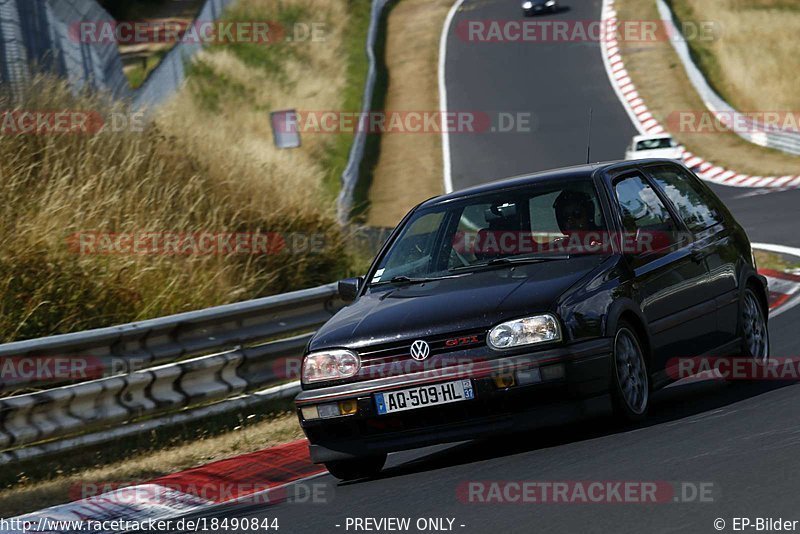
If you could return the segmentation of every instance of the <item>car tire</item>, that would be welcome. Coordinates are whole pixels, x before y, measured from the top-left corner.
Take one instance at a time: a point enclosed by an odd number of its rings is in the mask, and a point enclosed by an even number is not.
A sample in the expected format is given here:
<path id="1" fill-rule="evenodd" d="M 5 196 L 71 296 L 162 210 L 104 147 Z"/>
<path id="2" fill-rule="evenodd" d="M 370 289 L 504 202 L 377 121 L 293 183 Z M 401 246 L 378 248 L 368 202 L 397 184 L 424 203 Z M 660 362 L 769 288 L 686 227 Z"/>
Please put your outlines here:
<path id="1" fill-rule="evenodd" d="M 740 309 L 739 326 L 739 334 L 742 340 L 742 352 L 744 356 L 755 360 L 760 364 L 766 364 L 770 356 L 770 346 L 769 333 L 767 325 L 767 314 L 762 303 L 753 290 L 748 287 L 744 293 Z"/>
<path id="2" fill-rule="evenodd" d="M 650 382 L 645 358 L 641 342 L 634 328 L 626 322 L 620 322 L 615 333 L 613 344 L 612 361 L 611 394 L 615 414 L 618 419 L 629 422 L 642 420 L 646 415 L 649 407 L 650 389 Z"/>
<path id="3" fill-rule="evenodd" d="M 387 459 L 386 453 L 381 455 L 365 457 L 349 460 L 330 462 L 324 464 L 328 471 L 335 477 L 343 481 L 347 481 L 372 477 L 380 473 Z"/>

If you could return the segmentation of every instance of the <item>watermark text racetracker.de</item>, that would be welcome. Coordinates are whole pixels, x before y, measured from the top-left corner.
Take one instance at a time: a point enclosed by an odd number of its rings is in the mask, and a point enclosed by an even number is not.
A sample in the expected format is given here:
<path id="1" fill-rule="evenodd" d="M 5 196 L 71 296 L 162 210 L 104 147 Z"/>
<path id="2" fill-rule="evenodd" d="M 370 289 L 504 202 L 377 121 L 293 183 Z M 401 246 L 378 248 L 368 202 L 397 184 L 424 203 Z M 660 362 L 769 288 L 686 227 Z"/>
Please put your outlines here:
<path id="1" fill-rule="evenodd" d="M 0 384 L 5 388 L 26 384 L 41 382 L 82 381 L 103 377 L 106 365 L 100 358 L 93 356 L 67 355 L 60 356 L 28 355 L 26 356 L 12 356 L 0 358 Z"/>
<path id="2" fill-rule="evenodd" d="M 690 134 L 716 134 L 733 132 L 739 134 L 770 133 L 782 133 L 800 135 L 800 112 L 796 111 L 719 111 L 697 110 L 674 110 L 667 116 L 667 124 L 670 130 Z"/>
<path id="3" fill-rule="evenodd" d="M 303 110 L 291 114 L 279 125 L 279 133 L 290 134 L 334 134 L 363 132 L 369 134 L 440 134 L 444 132 L 455 134 L 500 133 L 529 133 L 537 130 L 538 118 L 534 113 L 527 111 L 495 111 L 453 110 L 446 112 L 438 110 L 398 110 L 359 112 L 328 110 Z"/>
<path id="4" fill-rule="evenodd" d="M 96 135 L 105 133 L 124 132 L 143 132 L 147 124 L 145 112 L 112 112 L 105 115 L 96 110 L 74 109 L 49 110 L 45 109 L 0 109 L 0 136 L 31 135 Z"/>
<path id="5" fill-rule="evenodd" d="M 470 43 L 567 43 L 610 42 L 653 43 L 667 41 L 689 41 L 712 42 L 719 38 L 721 31 L 719 23 L 715 21 L 695 21 L 684 22 L 678 30 L 661 20 L 630 20 L 610 21 L 588 20 L 565 20 L 474 19 L 460 21 L 455 30 L 461 40 Z"/>
<path id="6" fill-rule="evenodd" d="M 284 25 L 277 21 L 235 21 L 197 20 L 193 22 L 172 19 L 154 20 L 105 21 L 81 21 L 71 25 L 69 33 L 71 39 L 82 44 L 95 45 L 111 44 L 126 45 L 161 44 L 171 45 L 179 43 L 209 45 L 246 44 L 259 45 L 272 45 L 280 43 L 321 43 L 327 40 L 328 24 L 320 21 L 299 21 L 290 26 Z"/>
<path id="7" fill-rule="evenodd" d="M 190 232 L 147 232 L 110 232 L 86 231 L 67 236 L 66 245 L 71 252 L 83 255 L 136 255 L 145 256 L 164 255 L 168 256 L 213 255 L 250 255 L 311 254 L 323 250 L 326 244 L 326 235 L 300 232 L 220 232 L 212 231 Z"/>
<path id="8" fill-rule="evenodd" d="M 477 480 L 461 482 L 456 489 L 457 498 L 461 503 L 486 505 L 497 504 L 525 504 L 529 505 L 544 504 L 656 504 L 679 503 L 713 503 L 717 497 L 718 489 L 713 482 L 691 481 L 591 480 Z"/>
<path id="9" fill-rule="evenodd" d="M 666 368 L 668 376 L 673 380 L 690 379 L 696 380 L 715 379 L 753 381 L 795 381 L 800 380 L 800 357 L 772 357 L 766 360 L 757 360 L 747 356 L 733 357 L 707 357 L 693 357 L 675 358 L 668 360 Z"/>
<path id="10" fill-rule="evenodd" d="M 114 507 L 121 508 L 140 505 L 172 505 L 178 500 L 189 502 L 227 502 L 235 499 L 237 503 L 258 504 L 282 503 L 297 504 L 330 504 L 335 498 L 335 484 L 319 481 L 299 481 L 289 485 L 276 486 L 272 484 L 255 482 L 249 483 L 208 480 L 190 481 L 185 482 L 175 481 L 158 481 L 157 485 L 151 484 L 131 485 L 131 483 L 103 482 L 84 482 L 73 484 L 69 490 L 69 499 L 76 503 L 86 502 L 87 509 L 101 503 L 112 512 Z"/>

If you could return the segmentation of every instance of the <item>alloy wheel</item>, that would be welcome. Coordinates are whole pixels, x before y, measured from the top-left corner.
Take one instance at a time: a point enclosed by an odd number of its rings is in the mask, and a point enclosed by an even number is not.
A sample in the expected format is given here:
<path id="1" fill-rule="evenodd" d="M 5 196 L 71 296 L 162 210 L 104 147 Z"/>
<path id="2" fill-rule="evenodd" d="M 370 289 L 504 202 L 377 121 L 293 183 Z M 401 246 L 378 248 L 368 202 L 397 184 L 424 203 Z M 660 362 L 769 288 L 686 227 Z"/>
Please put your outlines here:
<path id="1" fill-rule="evenodd" d="M 761 307 L 752 291 L 748 290 L 746 294 L 743 308 L 742 317 L 744 340 L 750 356 L 760 363 L 766 363 L 769 357 L 769 341 L 766 324 Z"/>
<path id="2" fill-rule="evenodd" d="M 628 328 L 621 328 L 617 334 L 615 341 L 615 366 L 621 395 L 628 408 L 636 415 L 643 414 L 647 407 L 649 395 L 649 382 L 641 349 L 635 335 Z"/>

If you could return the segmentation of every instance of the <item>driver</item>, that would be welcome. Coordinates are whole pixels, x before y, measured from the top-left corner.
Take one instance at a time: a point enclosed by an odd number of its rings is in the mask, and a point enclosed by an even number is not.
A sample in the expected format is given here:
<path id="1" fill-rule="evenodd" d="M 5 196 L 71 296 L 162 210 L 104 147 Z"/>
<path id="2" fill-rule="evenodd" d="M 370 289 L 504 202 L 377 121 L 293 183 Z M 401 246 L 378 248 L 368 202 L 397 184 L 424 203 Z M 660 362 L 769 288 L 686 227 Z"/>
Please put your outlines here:
<path id="1" fill-rule="evenodd" d="M 595 206 L 590 196 L 584 192 L 572 190 L 564 190 L 558 196 L 553 205 L 560 230 L 566 235 L 571 235 L 576 232 L 595 232 L 600 230 L 594 222 L 595 216 Z"/>
<path id="2" fill-rule="evenodd" d="M 578 252 L 585 249 L 589 250 L 601 244 L 597 239 L 601 238 L 600 229 L 595 223 L 595 205 L 590 196 L 585 192 L 573 190 L 564 190 L 558 196 L 553 205 L 559 229 L 566 236 L 555 241 L 561 246 L 568 242 L 567 248 L 572 252 Z"/>

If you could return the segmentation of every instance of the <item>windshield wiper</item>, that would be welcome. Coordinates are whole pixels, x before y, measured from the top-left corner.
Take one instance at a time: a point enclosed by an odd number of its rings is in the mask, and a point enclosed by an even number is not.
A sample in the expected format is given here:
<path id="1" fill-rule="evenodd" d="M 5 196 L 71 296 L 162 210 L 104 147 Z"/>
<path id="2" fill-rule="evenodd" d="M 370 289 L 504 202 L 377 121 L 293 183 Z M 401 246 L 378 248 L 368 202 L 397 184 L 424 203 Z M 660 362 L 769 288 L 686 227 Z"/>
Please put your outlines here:
<path id="1" fill-rule="evenodd" d="M 507 258 L 496 258 L 484 263 L 452 268 L 450 271 L 455 271 L 479 269 L 512 265 L 530 264 L 551 261 L 567 260 L 570 259 L 570 255 L 548 255 L 546 256 L 525 257 Z"/>
<path id="2" fill-rule="evenodd" d="M 411 277 L 403 275 L 399 275 L 387 280 L 371 283 L 370 286 L 375 286 L 388 284 L 405 285 L 422 283 L 442 280 L 446 279 L 457 278 L 465 275 L 452 275 L 433 277 Z"/>

